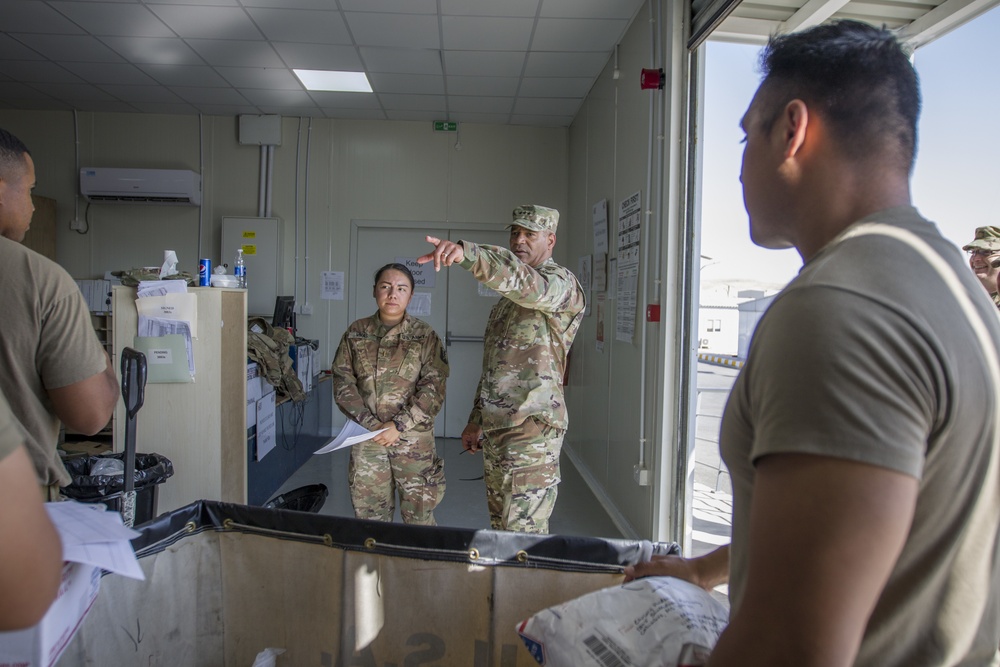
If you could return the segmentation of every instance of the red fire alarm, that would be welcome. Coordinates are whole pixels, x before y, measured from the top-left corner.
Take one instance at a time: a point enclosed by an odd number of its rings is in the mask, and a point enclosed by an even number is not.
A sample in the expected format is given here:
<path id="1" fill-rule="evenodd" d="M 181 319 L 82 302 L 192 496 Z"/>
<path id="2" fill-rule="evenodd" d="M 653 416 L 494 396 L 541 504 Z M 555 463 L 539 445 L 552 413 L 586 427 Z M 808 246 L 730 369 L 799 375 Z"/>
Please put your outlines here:
<path id="1" fill-rule="evenodd" d="M 646 311 L 646 322 L 660 322 L 660 304 L 648 304 Z"/>
<path id="2" fill-rule="evenodd" d="M 644 68 L 641 70 L 640 83 L 642 90 L 655 89 L 663 89 L 665 84 L 665 74 L 664 69 L 652 69 Z"/>

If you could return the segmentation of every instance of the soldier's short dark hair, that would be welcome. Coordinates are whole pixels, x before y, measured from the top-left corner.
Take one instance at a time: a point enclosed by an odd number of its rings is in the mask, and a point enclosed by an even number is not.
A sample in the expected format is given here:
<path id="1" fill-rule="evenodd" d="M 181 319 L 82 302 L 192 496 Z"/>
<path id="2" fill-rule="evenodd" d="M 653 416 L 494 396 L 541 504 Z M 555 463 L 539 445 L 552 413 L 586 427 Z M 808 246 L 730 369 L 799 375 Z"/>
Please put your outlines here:
<path id="1" fill-rule="evenodd" d="M 382 274 L 389 270 L 395 270 L 404 274 L 407 278 L 410 284 L 411 290 L 414 288 L 414 278 L 409 268 L 400 263 L 390 263 L 385 265 L 376 271 L 373 284 L 377 286 Z"/>
<path id="2" fill-rule="evenodd" d="M 19 170 L 23 169 L 25 164 L 25 155 L 30 155 L 30 152 L 25 144 L 19 139 L 8 131 L 0 128 L 0 178 L 6 178 L 12 173 L 19 173 Z"/>
<path id="3" fill-rule="evenodd" d="M 861 160 L 873 154 L 891 158 L 908 171 L 912 169 L 917 145 L 917 123 L 921 105 L 918 76 L 901 44 L 891 31 L 852 20 L 840 20 L 801 31 L 772 37 L 760 56 L 760 68 L 764 76 L 760 89 L 765 130 L 769 130 L 787 103 L 794 99 L 801 99 L 811 108 L 817 110 L 830 126 L 841 149 L 851 159 Z"/>

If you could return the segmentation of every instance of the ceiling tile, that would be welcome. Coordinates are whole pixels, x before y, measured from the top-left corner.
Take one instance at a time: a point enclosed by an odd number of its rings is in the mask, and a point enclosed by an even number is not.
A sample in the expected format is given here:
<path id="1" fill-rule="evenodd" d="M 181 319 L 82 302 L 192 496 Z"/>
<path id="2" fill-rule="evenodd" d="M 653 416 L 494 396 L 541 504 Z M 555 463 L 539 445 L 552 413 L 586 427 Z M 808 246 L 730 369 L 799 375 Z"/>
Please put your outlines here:
<path id="1" fill-rule="evenodd" d="M 79 111 L 109 113 L 137 113 L 138 109 L 126 103 L 116 100 L 72 100 L 73 107 Z"/>
<path id="2" fill-rule="evenodd" d="M 36 33 L 43 32 L 51 34 L 81 34 L 86 32 L 64 16 L 55 11 L 45 3 L 34 0 L 4 0 L 3 8 L 0 12 L 0 31 L 8 33 L 22 32 L 27 33 Z"/>
<path id="3" fill-rule="evenodd" d="M 412 121 L 430 121 L 441 120 L 441 116 L 440 112 L 432 111 L 406 110 L 402 111 L 387 109 L 385 113 L 389 120 Z"/>
<path id="4" fill-rule="evenodd" d="M 361 47 L 359 50 L 368 72 L 378 72 L 408 74 L 427 74 L 440 75 L 442 72 L 440 51 L 436 49 L 399 49 L 368 47 Z"/>
<path id="5" fill-rule="evenodd" d="M 155 15 L 144 5 L 124 5 L 120 3 L 94 2 L 49 2 L 51 6 L 93 35 L 139 36 L 154 37 L 174 37 L 173 32 Z"/>
<path id="6" fill-rule="evenodd" d="M 440 37 L 438 27 L 438 20 L 437 16 L 384 14 L 365 12 L 349 12 L 344 14 L 356 43 L 360 46 L 374 46 L 421 49 L 440 49 Z"/>
<path id="7" fill-rule="evenodd" d="M 454 76 L 448 76 L 447 81 L 449 95 L 468 95 L 501 96 L 512 97 L 517 94 L 519 81 L 518 77 Z"/>
<path id="8" fill-rule="evenodd" d="M 352 121 L 383 120 L 387 119 L 385 113 L 380 109 L 364 110 L 366 109 L 352 109 L 324 108 L 323 110 L 325 117 L 337 121 L 344 121 L 348 123 Z"/>
<path id="9" fill-rule="evenodd" d="M 215 70 L 233 86 L 239 88 L 248 88 L 303 91 L 303 87 L 295 75 L 285 68 L 220 67 Z"/>
<path id="10" fill-rule="evenodd" d="M 77 84 L 39 83 L 32 86 L 52 97 L 69 102 L 92 100 L 113 100 L 113 97 L 101 90 L 93 86 L 85 84 Z"/>
<path id="11" fill-rule="evenodd" d="M 385 109 L 423 111 L 432 111 L 443 112 L 445 109 L 445 97 L 442 95 L 415 95 L 393 94 L 383 94 L 378 96 L 382 104 Z"/>
<path id="12" fill-rule="evenodd" d="M 182 100 L 170 90 L 161 86 L 140 85 L 136 86 L 124 85 L 100 85 L 102 90 L 115 97 L 133 104 L 142 103 L 162 103 L 183 104 Z"/>
<path id="13" fill-rule="evenodd" d="M 318 44 L 351 44 L 351 37 L 340 13 L 336 11 L 323 11 L 292 9 L 251 8 L 247 10 L 267 39 L 275 41 L 317 43 Z"/>
<path id="14" fill-rule="evenodd" d="M 520 76 L 525 64 L 526 51 L 447 51 L 443 51 L 445 65 L 448 75 L 489 76 Z"/>
<path id="15" fill-rule="evenodd" d="M 481 16 L 504 17 L 535 17 L 541 0 L 504 0 L 500 2 L 496 0 L 441 0 L 441 11 L 444 16 Z"/>
<path id="16" fill-rule="evenodd" d="M 531 78 L 527 77 L 522 80 L 518 95 L 524 97 L 568 97 L 583 98 L 587 96 L 593 84 L 595 79 L 590 77 L 564 78 Z"/>
<path id="17" fill-rule="evenodd" d="M 215 66 L 239 66 L 280 67 L 284 64 L 269 43 L 261 41 L 215 40 L 201 39 L 191 39 L 186 42 L 209 64 Z"/>
<path id="18" fill-rule="evenodd" d="M 238 90 L 248 101 L 255 105 L 284 106 L 313 106 L 313 100 L 305 90 L 276 90 L 262 89 L 242 88 Z"/>
<path id="19" fill-rule="evenodd" d="M 121 62 L 123 59 L 95 38 L 90 36 L 65 35 L 61 36 L 52 35 L 16 34 L 15 38 L 51 60 L 62 61 L 74 60 L 96 62 Z"/>
<path id="20" fill-rule="evenodd" d="M 551 51 L 611 51 L 619 40 L 629 21 L 624 20 L 597 19 L 550 19 L 540 18 L 532 42 L 532 49 Z"/>
<path id="21" fill-rule="evenodd" d="M 577 18 L 604 19 L 621 19 L 630 20 L 644 4 L 644 0 L 543 0 L 540 13 L 540 17 Z"/>
<path id="22" fill-rule="evenodd" d="M 142 64 L 137 66 L 161 84 L 169 86 L 227 86 L 227 82 L 217 73 L 215 69 L 207 66 Z"/>
<path id="23" fill-rule="evenodd" d="M 530 52 L 528 57 L 524 72 L 525 76 L 536 77 L 571 77 L 596 78 L 604 68 L 612 54 L 603 52 L 585 53 L 556 53 Z"/>
<path id="24" fill-rule="evenodd" d="M 239 0 L 149 0 L 148 4 L 159 4 L 182 5 L 190 5 L 196 3 L 200 5 L 213 6 L 236 6 L 240 4 Z"/>
<path id="25" fill-rule="evenodd" d="M 328 92 L 321 92 L 313 91 L 308 94 L 315 101 L 317 105 L 323 108 L 338 108 L 371 109 L 380 108 L 379 98 L 375 95 L 370 93 Z"/>
<path id="26" fill-rule="evenodd" d="M 515 104 L 514 113 L 525 115 L 555 115 L 574 116 L 582 103 L 582 99 L 560 98 L 518 98 Z"/>
<path id="27" fill-rule="evenodd" d="M 245 7 L 273 8 L 284 9 L 328 9 L 334 4 L 329 0 L 241 0 L 241 4 Z"/>
<path id="28" fill-rule="evenodd" d="M 276 42 L 271 44 L 288 67 L 302 69 L 325 69 L 343 71 L 363 71 L 362 63 L 354 46 L 319 44 L 286 43 Z"/>
<path id="29" fill-rule="evenodd" d="M 420 93 L 439 94 L 445 94 L 444 78 L 440 76 L 381 73 L 370 73 L 369 79 L 375 93 L 405 93 L 416 94 Z"/>
<path id="30" fill-rule="evenodd" d="M 28 47 L 9 36 L 0 33 L 0 59 L 44 60 L 44 57 Z"/>
<path id="31" fill-rule="evenodd" d="M 441 21 L 443 36 L 442 42 L 445 49 L 452 50 L 471 50 L 522 51 L 528 48 L 535 20 L 530 18 L 493 18 L 445 16 Z"/>
<path id="32" fill-rule="evenodd" d="M 0 81 L 0 98 L 8 101 L 17 100 L 47 100 L 52 98 L 50 96 L 33 87 L 21 83 Z"/>
<path id="33" fill-rule="evenodd" d="M 29 83 L 36 82 L 59 83 L 85 83 L 79 77 L 58 64 L 46 61 L 18 61 L 0 60 L 0 72 L 8 79 Z"/>
<path id="34" fill-rule="evenodd" d="M 138 64 L 191 65 L 204 65 L 203 59 L 182 40 L 177 38 L 121 37 L 103 37 L 101 41 L 130 62 Z"/>
<path id="35" fill-rule="evenodd" d="M 464 113 L 468 112 L 498 114 L 509 114 L 513 106 L 514 98 L 510 97 L 476 97 L 456 96 L 449 98 L 449 111 L 460 112 Z"/>
<path id="36" fill-rule="evenodd" d="M 408 14 L 429 14 L 436 15 L 437 11 L 436 0 L 340 0 L 340 5 L 343 11 L 372 12 Z"/>
<path id="37" fill-rule="evenodd" d="M 380 108 L 376 109 L 356 109 L 332 107 L 328 108 L 324 107 L 323 110 L 326 117 L 351 120 L 386 120 L 386 115 Z"/>
<path id="38" fill-rule="evenodd" d="M 196 105 L 212 104 L 217 105 L 247 105 L 248 101 L 233 88 L 212 88 L 185 86 L 172 86 L 171 90 L 184 100 Z"/>
<path id="39" fill-rule="evenodd" d="M 199 113 L 197 109 L 189 104 L 179 103 L 175 104 L 171 103 L 150 103 L 136 102 L 132 104 L 142 113 L 181 115 L 194 114 Z"/>
<path id="40" fill-rule="evenodd" d="M 245 10 L 239 7 L 211 7 L 192 5 L 150 5 L 151 10 L 181 38 L 242 39 L 256 39 L 262 36 L 260 31 L 250 19 Z"/>
<path id="41" fill-rule="evenodd" d="M 156 82 L 135 66 L 130 64 L 122 63 L 92 63 L 66 62 L 62 65 L 89 83 L 96 84 L 155 84 Z"/>

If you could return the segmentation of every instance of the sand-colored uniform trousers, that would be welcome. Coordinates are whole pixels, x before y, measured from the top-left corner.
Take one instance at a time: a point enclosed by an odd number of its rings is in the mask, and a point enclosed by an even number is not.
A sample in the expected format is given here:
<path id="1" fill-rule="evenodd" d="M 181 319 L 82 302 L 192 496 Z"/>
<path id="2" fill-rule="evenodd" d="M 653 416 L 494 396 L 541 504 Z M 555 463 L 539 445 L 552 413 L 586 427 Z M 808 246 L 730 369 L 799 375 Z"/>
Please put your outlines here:
<path id="1" fill-rule="evenodd" d="M 355 445 L 351 452 L 348 480 L 356 518 L 389 522 L 393 520 L 395 508 L 395 490 L 399 491 L 400 515 L 405 524 L 436 525 L 433 513 L 445 494 L 445 482 L 443 461 L 437 457 L 433 431 L 420 433 L 410 432 L 403 434 L 395 445 L 387 447 L 368 441 Z"/>
<path id="2" fill-rule="evenodd" d="M 520 425 L 508 428 L 485 431 L 483 445 L 485 478 L 487 490 L 487 499 L 492 529 L 542 534 L 549 533 L 549 520 L 555 506 L 560 478 L 560 453 L 565 431 L 551 426 L 535 417 L 529 417 Z"/>

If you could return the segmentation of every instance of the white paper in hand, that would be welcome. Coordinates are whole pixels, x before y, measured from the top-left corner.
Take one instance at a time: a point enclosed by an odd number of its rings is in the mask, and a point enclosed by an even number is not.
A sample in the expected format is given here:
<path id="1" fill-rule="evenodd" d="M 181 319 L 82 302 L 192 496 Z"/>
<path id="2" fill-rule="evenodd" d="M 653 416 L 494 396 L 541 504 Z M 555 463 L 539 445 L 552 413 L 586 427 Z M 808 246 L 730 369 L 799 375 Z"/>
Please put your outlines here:
<path id="1" fill-rule="evenodd" d="M 342 448 L 349 447 L 367 440 L 388 429 L 381 429 L 374 431 L 369 431 L 357 423 L 352 420 L 348 420 L 340 432 L 336 437 L 313 454 L 323 454 L 332 452 Z"/>

